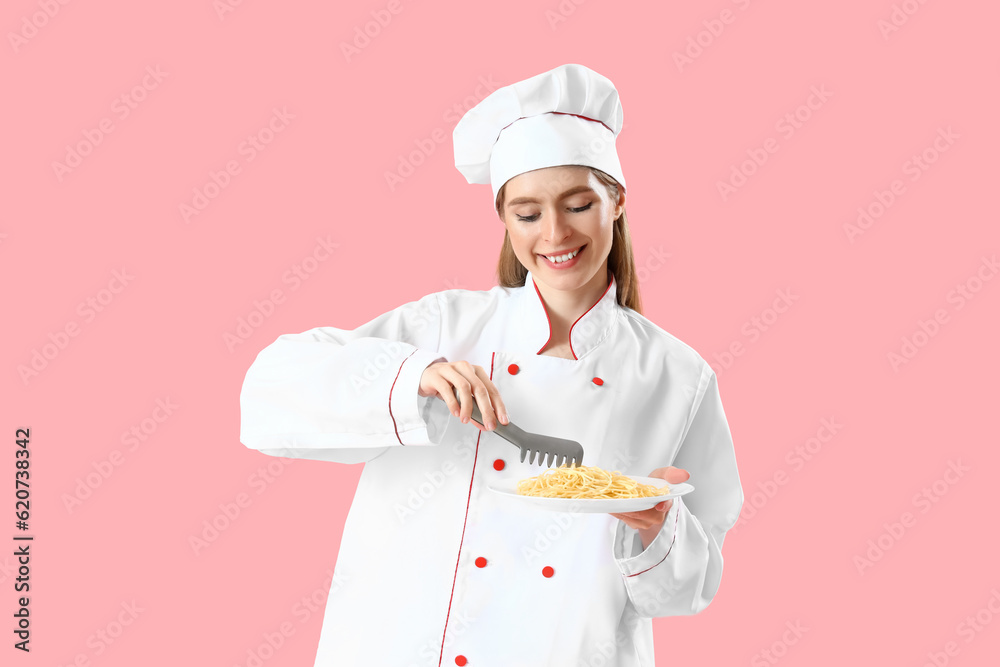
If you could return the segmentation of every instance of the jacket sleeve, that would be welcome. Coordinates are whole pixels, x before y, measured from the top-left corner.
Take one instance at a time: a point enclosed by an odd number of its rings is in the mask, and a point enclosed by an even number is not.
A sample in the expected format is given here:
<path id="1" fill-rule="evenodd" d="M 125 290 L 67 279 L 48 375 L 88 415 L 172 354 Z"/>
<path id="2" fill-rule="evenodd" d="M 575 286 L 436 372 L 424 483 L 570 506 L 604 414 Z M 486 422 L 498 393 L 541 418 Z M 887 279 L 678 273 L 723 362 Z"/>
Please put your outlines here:
<path id="1" fill-rule="evenodd" d="M 654 617 L 696 614 L 707 607 L 719 588 L 723 568 L 722 547 L 725 535 L 738 519 L 743 502 L 743 493 L 738 473 L 733 443 L 719 393 L 715 372 L 706 363 L 692 407 L 693 414 L 677 455 L 671 465 L 688 470 L 694 491 L 674 500 L 657 535 L 644 551 L 636 530 L 619 521 L 614 537 L 613 554 L 624 578 L 629 597 L 642 617 Z"/>
<path id="2" fill-rule="evenodd" d="M 441 293 L 434 293 L 383 314 L 351 331 L 322 326 L 299 333 L 281 335 L 259 353 L 245 375 L 240 396 L 240 442 L 269 455 L 350 463 L 371 461 L 392 446 L 432 445 L 440 442 L 451 419 L 446 403 L 436 397 L 418 397 L 420 375 L 430 363 L 448 360 L 438 353 L 441 339 L 442 303 Z"/>

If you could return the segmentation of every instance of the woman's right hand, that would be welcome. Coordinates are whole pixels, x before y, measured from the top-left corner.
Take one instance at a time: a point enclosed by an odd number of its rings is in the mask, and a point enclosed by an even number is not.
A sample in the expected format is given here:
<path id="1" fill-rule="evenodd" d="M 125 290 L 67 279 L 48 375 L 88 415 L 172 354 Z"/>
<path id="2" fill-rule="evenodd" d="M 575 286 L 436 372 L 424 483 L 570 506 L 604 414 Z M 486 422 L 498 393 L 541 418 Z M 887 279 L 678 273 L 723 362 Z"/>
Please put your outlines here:
<path id="1" fill-rule="evenodd" d="M 498 390 L 483 367 L 470 364 L 466 361 L 439 362 L 428 365 L 421 375 L 418 393 L 421 397 L 437 396 L 445 402 L 453 415 L 460 418 L 463 424 L 471 420 L 473 395 L 485 422 L 485 430 L 494 430 L 498 419 L 504 424 L 510 423 L 506 410 Z M 455 396 L 456 390 L 461 401 L 461 406 Z M 484 427 L 473 421 L 481 431 Z"/>

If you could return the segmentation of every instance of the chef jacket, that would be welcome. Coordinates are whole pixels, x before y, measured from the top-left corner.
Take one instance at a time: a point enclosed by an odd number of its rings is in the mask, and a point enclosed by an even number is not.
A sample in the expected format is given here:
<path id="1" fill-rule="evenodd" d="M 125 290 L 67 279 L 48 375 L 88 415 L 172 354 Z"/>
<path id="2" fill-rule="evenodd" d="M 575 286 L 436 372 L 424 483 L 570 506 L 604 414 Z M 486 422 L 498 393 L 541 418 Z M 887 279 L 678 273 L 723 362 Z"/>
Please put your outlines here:
<path id="1" fill-rule="evenodd" d="M 633 310 L 616 303 L 616 280 L 570 328 L 571 359 L 538 354 L 550 340 L 549 318 L 530 272 L 523 287 L 440 291 L 394 309 L 353 330 L 322 327 L 280 336 L 260 352 L 247 372 L 241 394 L 241 443 L 270 455 L 365 464 L 345 524 L 317 652 L 315 667 L 374 665 L 378 666 L 561 667 L 654 665 L 651 618 L 699 613 L 711 602 L 721 584 L 723 538 L 738 518 L 743 498 L 732 441 L 714 371 L 695 350 Z M 674 500 L 654 540 L 644 550 L 637 531 L 608 513 L 548 512 L 490 490 L 491 484 L 538 475 L 544 468 L 519 461 L 519 450 L 496 434 L 455 419 L 440 398 L 417 395 L 421 374 L 431 362 L 462 360 L 483 367 L 500 392 L 512 423 L 530 432 L 576 440 L 584 446 L 583 464 L 640 476 L 670 464 L 688 470 L 695 491 Z"/>

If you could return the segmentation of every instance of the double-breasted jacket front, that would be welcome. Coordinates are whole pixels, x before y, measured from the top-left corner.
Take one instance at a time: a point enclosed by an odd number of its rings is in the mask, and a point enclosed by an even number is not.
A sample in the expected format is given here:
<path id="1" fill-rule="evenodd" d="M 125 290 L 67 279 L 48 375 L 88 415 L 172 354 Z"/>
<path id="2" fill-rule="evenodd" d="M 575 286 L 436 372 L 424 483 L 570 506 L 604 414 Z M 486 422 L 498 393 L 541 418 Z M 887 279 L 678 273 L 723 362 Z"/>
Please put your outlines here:
<path id="1" fill-rule="evenodd" d="M 696 351 L 638 313 L 616 303 L 616 280 L 570 330 L 571 359 L 538 354 L 550 340 L 549 319 L 530 272 L 523 287 L 440 291 L 398 307 L 351 331 L 326 326 L 280 337 L 260 352 L 246 374 L 241 394 L 241 443 L 270 455 L 365 464 L 343 531 L 335 572 L 338 585 L 326 604 L 316 667 L 336 665 L 514 667 L 653 666 L 652 618 L 700 612 L 715 597 L 722 576 L 722 540 L 739 516 L 743 498 L 732 441 L 714 371 Z M 656 468 L 672 465 L 689 470 L 693 493 L 674 500 L 657 536 L 644 550 L 637 532 L 610 514 L 548 513 L 489 490 L 491 483 L 537 475 L 543 468 L 520 462 L 518 449 L 495 434 L 456 420 L 441 399 L 417 395 L 421 374 L 431 362 L 463 360 L 483 367 L 500 392 L 513 423 L 528 431 L 576 440 L 585 447 L 584 464 L 644 476 Z"/>

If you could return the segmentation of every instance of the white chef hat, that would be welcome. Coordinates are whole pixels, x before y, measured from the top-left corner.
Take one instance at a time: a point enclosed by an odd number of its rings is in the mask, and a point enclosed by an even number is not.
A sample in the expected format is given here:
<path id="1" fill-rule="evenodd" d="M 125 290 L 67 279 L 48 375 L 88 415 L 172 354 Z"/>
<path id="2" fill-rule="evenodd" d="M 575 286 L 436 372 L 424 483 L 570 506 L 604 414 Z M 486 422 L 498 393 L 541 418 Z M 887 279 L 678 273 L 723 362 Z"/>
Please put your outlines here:
<path id="1" fill-rule="evenodd" d="M 566 165 L 580 165 L 593 167 L 613 176 L 625 190 L 625 182 L 614 142 L 623 125 L 623 111 L 616 88 L 610 80 L 587 67 L 577 64 L 565 64 L 546 72 L 496 90 L 467 112 L 454 128 L 453 137 L 456 167 L 469 183 L 492 184 L 494 202 L 499 190 L 508 180 L 521 173 L 541 168 Z"/>

